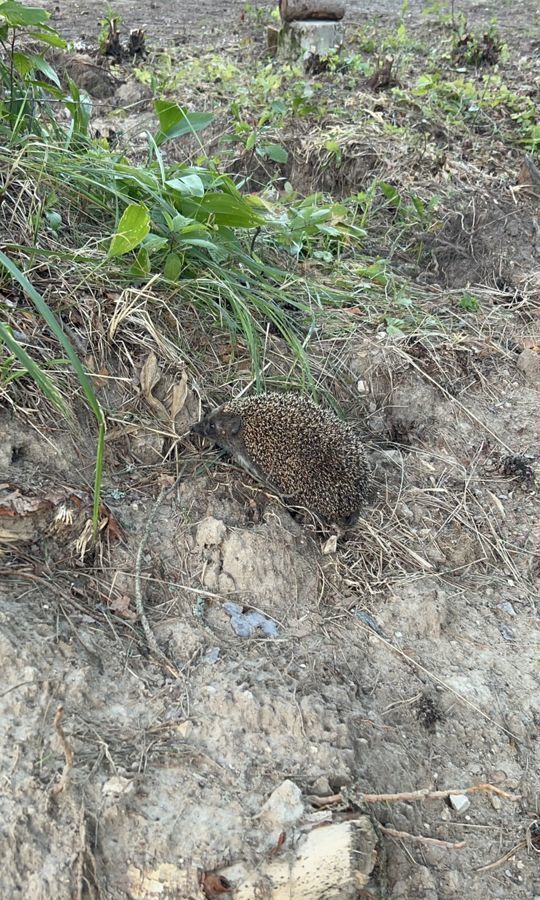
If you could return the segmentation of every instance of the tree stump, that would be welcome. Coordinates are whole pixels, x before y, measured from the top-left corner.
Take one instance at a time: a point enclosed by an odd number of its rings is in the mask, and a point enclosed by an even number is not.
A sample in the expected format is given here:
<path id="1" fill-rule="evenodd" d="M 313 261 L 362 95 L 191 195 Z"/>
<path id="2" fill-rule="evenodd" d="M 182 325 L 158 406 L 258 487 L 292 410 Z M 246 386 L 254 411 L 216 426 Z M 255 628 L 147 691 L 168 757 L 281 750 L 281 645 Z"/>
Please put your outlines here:
<path id="1" fill-rule="evenodd" d="M 305 21 L 295 21 L 284 24 L 279 34 L 278 46 L 280 55 L 290 59 L 301 59 L 312 55 L 316 57 L 323 58 L 343 45 L 343 30 L 341 22 L 337 21 L 307 20 Z"/>
<path id="2" fill-rule="evenodd" d="M 283 22 L 287 22 L 313 20 L 338 21 L 342 19 L 345 13 L 345 4 L 344 0 L 280 0 L 280 14 Z"/>

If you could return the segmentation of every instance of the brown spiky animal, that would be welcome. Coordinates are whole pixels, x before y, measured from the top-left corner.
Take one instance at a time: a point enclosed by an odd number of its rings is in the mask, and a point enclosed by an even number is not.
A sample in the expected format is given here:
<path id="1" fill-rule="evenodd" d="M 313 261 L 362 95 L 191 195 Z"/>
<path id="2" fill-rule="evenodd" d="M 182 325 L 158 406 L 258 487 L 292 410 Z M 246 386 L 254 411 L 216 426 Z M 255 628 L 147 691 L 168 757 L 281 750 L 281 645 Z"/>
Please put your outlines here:
<path id="1" fill-rule="evenodd" d="M 362 443 L 353 429 L 330 411 L 319 407 L 310 400 L 296 393 L 268 393 L 262 395 L 229 401 L 192 426 L 192 432 L 206 437 L 224 449 L 256 479 L 273 487 L 291 504 L 302 506 L 330 521 L 353 521 L 367 498 L 370 479 L 370 470 Z"/>

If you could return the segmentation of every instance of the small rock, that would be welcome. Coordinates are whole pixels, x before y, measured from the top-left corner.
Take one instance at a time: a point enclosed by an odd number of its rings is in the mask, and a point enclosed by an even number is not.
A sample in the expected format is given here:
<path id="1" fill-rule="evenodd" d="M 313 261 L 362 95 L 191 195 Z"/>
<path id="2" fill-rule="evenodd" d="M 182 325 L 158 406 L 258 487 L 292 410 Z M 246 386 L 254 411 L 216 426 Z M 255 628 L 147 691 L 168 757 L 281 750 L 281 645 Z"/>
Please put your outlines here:
<path id="1" fill-rule="evenodd" d="M 113 776 L 104 783 L 102 787 L 102 793 L 106 796 L 120 796 L 128 793 L 132 791 L 134 787 L 134 783 L 133 779 L 130 779 L 119 776 Z"/>
<path id="2" fill-rule="evenodd" d="M 328 779 L 324 776 L 320 776 L 312 785 L 312 793 L 316 796 L 329 796 L 334 793 L 329 783 Z"/>
<path id="3" fill-rule="evenodd" d="M 513 617 L 516 617 L 516 612 L 512 604 L 509 600 L 505 600 L 498 604 L 500 610 L 509 615 Z"/>
<path id="4" fill-rule="evenodd" d="M 516 640 L 514 632 L 509 626 L 503 623 L 499 623 L 498 627 L 500 632 L 503 639 L 507 641 L 512 642 Z"/>
<path id="5" fill-rule="evenodd" d="M 199 548 L 206 548 L 214 546 L 219 546 L 224 540 L 227 530 L 224 522 L 211 516 L 209 516 L 200 522 L 196 536 L 196 542 Z"/>
<path id="6" fill-rule="evenodd" d="M 276 637 L 278 633 L 278 628 L 275 622 L 263 614 L 253 610 L 244 612 L 239 604 L 232 602 L 227 602 L 223 604 L 223 608 L 229 615 L 231 619 L 231 625 L 235 633 L 240 637 L 251 637 L 258 627 L 260 628 L 267 637 Z"/>
<path id="7" fill-rule="evenodd" d="M 540 379 L 540 354 L 530 349 L 524 349 L 519 356 L 517 362 L 517 366 L 524 375 L 527 380 L 531 382 L 538 382 Z"/>
<path id="8" fill-rule="evenodd" d="M 490 800 L 492 807 L 496 810 L 500 810 L 502 805 L 500 797 L 499 797 L 495 795 L 490 795 Z"/>
<path id="9" fill-rule="evenodd" d="M 204 656 L 204 661 L 210 664 L 213 664 L 218 661 L 220 654 L 220 647 L 214 647 L 207 650 Z"/>
<path id="10" fill-rule="evenodd" d="M 461 813 L 465 812 L 469 808 L 471 804 L 469 798 L 465 795 L 450 795 L 449 800 L 452 807 L 456 812 Z"/>
<path id="11" fill-rule="evenodd" d="M 294 826 L 302 817 L 304 813 L 304 805 L 302 801 L 302 793 L 299 787 L 288 778 L 276 788 L 262 807 L 259 816 L 260 821 L 281 831 Z"/>
<path id="12" fill-rule="evenodd" d="M 331 535 L 323 545 L 321 551 L 323 555 L 330 555 L 335 553 L 337 548 L 337 535 Z"/>

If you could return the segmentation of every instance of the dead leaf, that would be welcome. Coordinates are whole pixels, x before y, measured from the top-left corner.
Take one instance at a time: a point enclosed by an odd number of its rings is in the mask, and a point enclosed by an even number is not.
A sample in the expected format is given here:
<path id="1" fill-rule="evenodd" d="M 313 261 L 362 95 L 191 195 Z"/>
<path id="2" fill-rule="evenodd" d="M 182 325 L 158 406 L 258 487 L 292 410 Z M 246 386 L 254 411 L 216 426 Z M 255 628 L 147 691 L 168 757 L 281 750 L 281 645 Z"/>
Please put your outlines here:
<path id="1" fill-rule="evenodd" d="M 131 598 L 126 594 L 121 594 L 109 599 L 108 604 L 111 610 L 121 617 L 129 621 L 133 622 L 137 620 L 137 614 L 130 608 Z"/>
<path id="2" fill-rule="evenodd" d="M 120 525 L 117 519 L 107 510 L 106 517 L 106 524 L 108 536 L 114 540 L 119 540 L 122 535 L 122 530 Z"/>
<path id="3" fill-rule="evenodd" d="M 286 838 L 286 832 L 282 831 L 279 836 L 277 842 L 275 846 L 271 852 L 271 856 L 275 856 L 279 853 L 285 842 Z"/>
<path id="4" fill-rule="evenodd" d="M 155 353 L 151 352 L 147 358 L 141 370 L 140 377 L 141 390 L 146 401 L 160 419 L 165 422 L 169 422 L 169 415 L 165 407 L 161 401 L 153 396 L 153 391 L 161 379 L 161 371 L 158 365 Z"/>
<path id="5" fill-rule="evenodd" d="M 102 387 L 107 384 L 109 373 L 108 369 L 104 366 L 97 370 L 95 359 L 92 355 L 88 355 L 85 359 L 86 367 L 90 374 L 91 374 L 92 382 L 96 388 Z"/>
<path id="6" fill-rule="evenodd" d="M 322 548 L 322 555 L 330 555 L 335 553 L 337 548 L 337 535 L 331 535 L 324 544 Z"/>
<path id="7" fill-rule="evenodd" d="M 15 490 L 2 499 L 0 507 L 0 516 L 24 516 L 35 512 L 45 506 L 51 506 L 51 501 L 47 498 L 22 496 L 19 490 Z"/>
<path id="8" fill-rule="evenodd" d="M 215 873 L 207 872 L 202 875 L 201 886 L 206 898 L 211 899 L 232 891 L 232 885 L 225 877 Z"/>
<path id="9" fill-rule="evenodd" d="M 186 370 L 183 370 L 181 377 L 180 382 L 175 384 L 172 389 L 172 394 L 169 406 L 170 415 L 173 425 L 178 414 L 180 413 L 184 406 L 186 401 L 188 391 L 187 384 L 188 379 Z"/>
<path id="10" fill-rule="evenodd" d="M 519 340 L 525 350 L 527 349 L 540 354 L 540 342 L 528 337 L 523 337 Z"/>
<path id="11" fill-rule="evenodd" d="M 526 156 L 523 160 L 518 173 L 517 180 L 518 185 L 527 193 L 530 195 L 540 196 L 540 172 L 530 157 Z"/>

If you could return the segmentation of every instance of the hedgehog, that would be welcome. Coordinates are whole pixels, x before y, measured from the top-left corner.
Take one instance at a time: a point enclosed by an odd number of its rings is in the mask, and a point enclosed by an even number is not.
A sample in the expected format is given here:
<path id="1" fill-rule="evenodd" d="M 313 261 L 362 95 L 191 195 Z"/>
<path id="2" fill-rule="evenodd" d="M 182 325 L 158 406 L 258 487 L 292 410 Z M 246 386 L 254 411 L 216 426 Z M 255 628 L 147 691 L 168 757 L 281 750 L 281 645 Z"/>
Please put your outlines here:
<path id="1" fill-rule="evenodd" d="M 257 480 L 277 491 L 288 505 L 305 507 L 325 520 L 353 524 L 368 496 L 370 481 L 370 469 L 362 442 L 352 427 L 338 418 L 335 414 L 297 393 L 267 393 L 262 395 L 232 400 L 217 408 L 191 427 L 191 432 L 209 439 L 222 448 Z"/>

